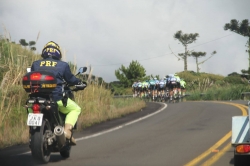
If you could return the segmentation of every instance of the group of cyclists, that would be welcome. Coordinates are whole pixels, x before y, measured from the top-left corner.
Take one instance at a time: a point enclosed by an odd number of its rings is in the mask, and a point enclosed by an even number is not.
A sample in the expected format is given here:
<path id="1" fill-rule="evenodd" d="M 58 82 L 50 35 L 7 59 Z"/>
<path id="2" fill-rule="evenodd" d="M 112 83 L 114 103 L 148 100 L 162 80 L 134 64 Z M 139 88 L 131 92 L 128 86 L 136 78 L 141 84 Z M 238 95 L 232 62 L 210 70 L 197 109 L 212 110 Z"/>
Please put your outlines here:
<path id="1" fill-rule="evenodd" d="M 183 78 L 182 80 L 177 74 L 170 74 L 159 80 L 156 77 L 152 79 L 143 81 L 138 80 L 138 81 L 133 83 L 132 87 L 133 91 L 133 97 L 147 98 L 151 98 L 154 102 L 156 100 L 167 101 L 167 100 L 171 101 L 181 97 L 185 96 L 186 88 L 186 83 Z"/>

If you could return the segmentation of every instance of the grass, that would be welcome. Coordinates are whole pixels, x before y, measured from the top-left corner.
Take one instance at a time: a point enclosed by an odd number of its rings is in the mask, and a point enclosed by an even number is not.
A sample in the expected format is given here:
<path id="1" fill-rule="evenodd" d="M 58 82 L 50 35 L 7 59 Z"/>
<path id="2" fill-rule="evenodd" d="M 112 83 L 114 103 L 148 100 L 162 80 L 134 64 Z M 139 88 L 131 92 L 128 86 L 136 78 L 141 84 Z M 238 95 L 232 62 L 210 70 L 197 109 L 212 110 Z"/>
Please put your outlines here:
<path id="1" fill-rule="evenodd" d="M 205 91 L 201 90 L 195 90 L 190 92 L 190 96 L 187 97 L 187 100 L 238 100 L 242 98 L 241 92 L 250 92 L 250 86 L 249 84 L 245 84 L 245 85 L 240 84 L 238 85 L 231 85 L 217 86 L 215 85 Z"/>

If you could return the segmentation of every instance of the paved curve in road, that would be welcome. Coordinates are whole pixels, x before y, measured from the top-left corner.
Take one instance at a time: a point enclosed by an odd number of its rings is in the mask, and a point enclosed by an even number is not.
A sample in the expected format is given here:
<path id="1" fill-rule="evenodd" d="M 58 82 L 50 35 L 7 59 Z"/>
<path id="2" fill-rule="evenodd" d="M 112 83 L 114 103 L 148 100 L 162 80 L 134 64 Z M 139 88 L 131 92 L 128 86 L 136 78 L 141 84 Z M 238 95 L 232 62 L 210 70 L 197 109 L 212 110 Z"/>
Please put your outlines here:
<path id="1" fill-rule="evenodd" d="M 230 142 L 231 120 L 234 115 L 242 115 L 242 110 L 238 107 L 231 105 L 213 102 L 180 102 L 182 103 L 169 104 L 147 103 L 147 107 L 136 113 L 131 114 L 124 117 L 103 123 L 88 128 L 81 132 L 75 133 L 77 140 L 77 146 L 72 148 L 71 157 L 65 161 L 56 153 L 52 154 L 49 165 L 72 166 L 132 166 L 165 166 L 200 165 L 208 163 L 207 165 L 224 166 L 233 165 L 233 149 L 227 147 Z M 0 150 L 0 166 L 11 165 L 42 165 L 33 160 L 30 153 L 27 145 L 20 145 Z M 242 107 L 248 103 L 245 101 L 228 102 L 229 103 L 241 103 Z"/>

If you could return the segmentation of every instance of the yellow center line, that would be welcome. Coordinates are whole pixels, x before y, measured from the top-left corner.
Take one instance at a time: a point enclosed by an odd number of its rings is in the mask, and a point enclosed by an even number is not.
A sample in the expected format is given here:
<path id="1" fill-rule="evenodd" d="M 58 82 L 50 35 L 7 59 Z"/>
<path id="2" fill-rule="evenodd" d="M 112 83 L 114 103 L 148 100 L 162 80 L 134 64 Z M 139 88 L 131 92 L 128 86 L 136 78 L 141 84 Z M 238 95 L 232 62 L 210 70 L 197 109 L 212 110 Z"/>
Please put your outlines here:
<path id="1" fill-rule="evenodd" d="M 211 166 L 213 164 L 221 157 L 231 148 L 231 142 L 229 143 L 221 150 L 217 153 L 214 154 L 216 155 L 214 155 L 209 159 L 202 164 L 201 166 Z"/>
<path id="2" fill-rule="evenodd" d="M 220 102 L 216 102 L 219 103 L 225 104 L 232 105 L 239 108 L 241 110 L 242 114 L 242 116 L 247 116 L 247 112 L 244 108 L 248 109 L 248 106 L 247 106 L 240 104 L 234 103 Z"/>
<path id="3" fill-rule="evenodd" d="M 221 139 L 215 144 L 207 150 L 197 157 L 188 163 L 184 165 L 187 166 L 193 166 L 200 162 L 200 161 L 210 154 L 211 154 L 211 152 L 215 149 L 216 149 L 220 146 L 227 140 L 231 137 L 232 133 L 231 131 L 228 133 Z"/>
<path id="4" fill-rule="evenodd" d="M 232 135 L 232 131 L 230 131 L 222 138 L 216 143 L 211 147 L 200 155 L 192 160 L 186 164 L 184 165 L 187 166 L 193 166 L 200 162 L 202 160 L 210 154 L 212 153 L 212 151 L 216 149 L 229 139 Z M 230 148 L 231 144 L 230 142 L 222 151 L 216 154 L 216 156 L 209 159 L 203 164 L 213 164 L 214 163 Z M 245 116 L 247 115 L 247 111 L 243 108 L 247 108 L 249 107 L 239 104 L 234 103 L 220 102 L 216 102 L 219 103 L 232 105 L 239 108 L 242 111 L 242 115 Z M 209 165 L 205 165 L 207 166 Z"/>

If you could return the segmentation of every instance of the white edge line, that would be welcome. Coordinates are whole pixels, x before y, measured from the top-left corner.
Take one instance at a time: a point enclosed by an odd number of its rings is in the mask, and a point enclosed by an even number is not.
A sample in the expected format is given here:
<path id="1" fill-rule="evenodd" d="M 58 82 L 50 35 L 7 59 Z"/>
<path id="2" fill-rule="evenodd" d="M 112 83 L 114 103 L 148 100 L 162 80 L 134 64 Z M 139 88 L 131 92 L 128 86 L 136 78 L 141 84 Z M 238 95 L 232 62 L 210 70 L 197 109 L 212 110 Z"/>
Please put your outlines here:
<path id="1" fill-rule="evenodd" d="M 139 121 L 143 120 L 152 116 L 158 113 L 159 113 L 164 110 L 167 106 L 167 104 L 163 103 L 164 105 L 164 107 L 157 111 L 153 113 L 147 115 L 138 119 L 132 121 L 124 124 L 117 127 L 112 128 L 108 130 L 106 130 L 102 132 L 97 133 L 92 135 L 87 136 L 75 139 L 77 141 L 84 140 L 95 137 L 111 132 L 122 128 L 129 125 L 133 124 Z"/>
<path id="2" fill-rule="evenodd" d="M 135 123 L 148 118 L 163 111 L 167 106 L 167 104 L 163 103 L 161 104 L 164 104 L 164 107 L 157 111 L 153 113 L 147 115 L 138 119 L 132 121 L 124 124 L 117 127 L 112 128 L 108 130 L 105 130 L 105 131 L 94 134 L 87 136 L 75 139 L 77 141 L 85 140 L 91 138 L 99 136 L 110 132 L 115 131 L 124 127 Z M 16 154 L 19 155 L 31 153 L 29 150 L 28 152 L 20 153 L 22 154 Z"/>

